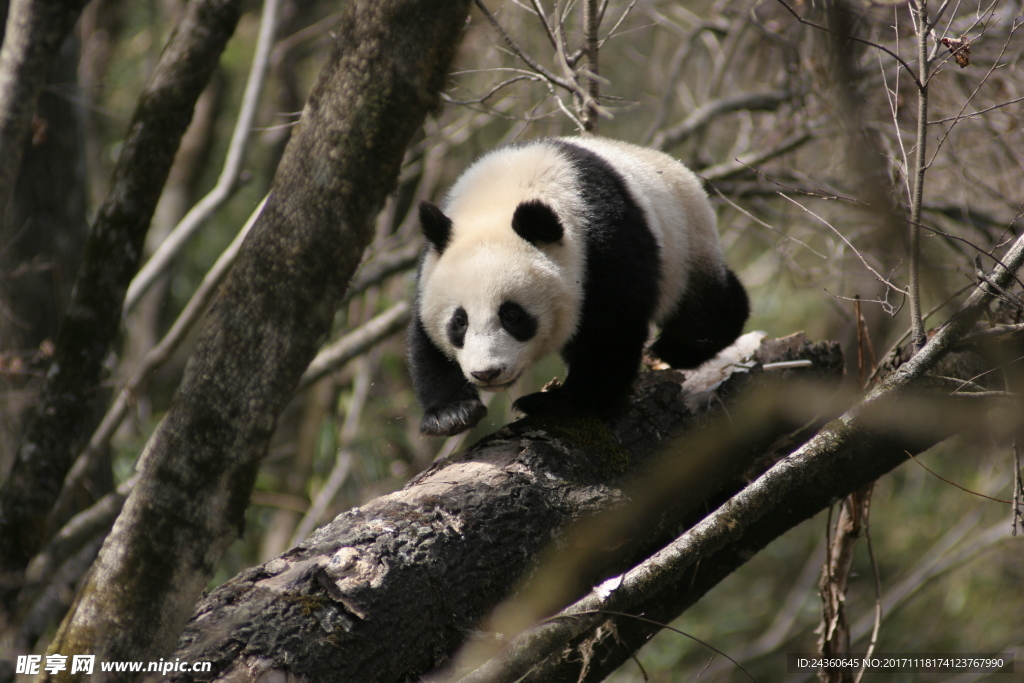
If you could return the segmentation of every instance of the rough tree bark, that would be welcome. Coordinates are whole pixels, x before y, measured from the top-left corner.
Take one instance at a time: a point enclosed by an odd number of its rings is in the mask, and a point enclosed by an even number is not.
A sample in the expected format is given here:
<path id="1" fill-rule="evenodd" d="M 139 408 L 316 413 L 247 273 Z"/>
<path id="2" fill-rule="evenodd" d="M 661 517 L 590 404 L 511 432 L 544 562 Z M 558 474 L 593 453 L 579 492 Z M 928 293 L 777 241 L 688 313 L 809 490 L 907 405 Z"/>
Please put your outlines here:
<path id="1" fill-rule="evenodd" d="M 38 98 L 50 63 L 76 22 L 86 0 L 14 0 L 10 4 L 0 52 L 0 221 L 5 216 L 8 204 L 20 167 L 25 140 L 29 133 Z"/>
<path id="2" fill-rule="evenodd" d="M 957 391 L 966 382 L 984 377 L 1008 358 L 1019 358 L 1024 349 L 1021 330 L 1016 324 L 1002 330 L 1005 340 L 987 348 L 984 333 L 972 340 L 967 336 L 995 296 L 1010 287 L 1024 261 L 1024 237 L 1019 237 L 992 272 L 968 298 L 954 317 L 936 332 L 926 346 L 884 378 L 865 397 L 676 540 L 669 547 L 624 576 L 620 588 L 603 597 L 596 590 L 564 611 L 565 618 L 552 619 L 515 638 L 502 653 L 463 679 L 463 683 L 522 681 L 599 681 L 637 651 L 662 624 L 672 620 L 779 535 L 903 463 L 911 456 L 958 432 L 972 430 L 994 418 L 1019 428 L 1020 394 L 994 392 L 1007 408 L 992 418 L 986 390 L 970 395 Z M 982 365 L 964 374 L 961 355 L 976 356 L 976 349 L 985 353 Z M 645 620 L 601 614 L 601 610 L 644 614 Z"/>
<path id="3" fill-rule="evenodd" d="M 45 90 L 39 96 L 32 135 L 25 141 L 21 166 L 6 216 L 0 215 L 0 303 L 0 352 L 22 362 L 25 375 L 6 374 L 4 403 L 0 413 L 0 472 L 8 472 L 22 437 L 24 412 L 35 403 L 45 366 L 45 353 L 37 353 L 44 340 L 54 340 L 61 315 L 66 306 L 88 232 L 82 115 L 80 109 L 70 101 L 78 96 L 76 70 L 79 57 L 79 41 L 72 33 L 52 60 L 45 83 L 60 89 L 59 94 Z M 0 0 L 0 21 L 6 20 L 6 2 Z"/>
<path id="4" fill-rule="evenodd" d="M 395 184 L 406 145 L 436 102 L 468 15 L 467 3 L 430 0 L 361 1 L 347 3 L 340 23 L 332 33 L 333 45 L 278 170 L 268 202 L 241 251 L 238 263 L 206 318 L 172 406 L 144 450 L 137 483 L 49 651 L 65 655 L 95 654 L 98 660 L 156 660 L 171 649 L 225 547 L 238 535 L 255 477 L 277 417 L 289 399 L 301 375 L 328 332 L 347 283 L 371 237 L 374 216 Z M 78 679 L 65 672 L 61 680 Z"/>
<path id="5" fill-rule="evenodd" d="M 483 620 L 510 590 L 522 597 L 532 589 L 523 577 L 548 578 L 538 565 L 543 549 L 553 544 L 555 555 L 574 555 L 588 545 L 574 594 L 649 557 L 608 594 L 590 592 L 567 612 L 578 616 L 552 620 L 524 634 L 562 630 L 537 648 L 514 641 L 499 665 L 474 672 L 465 681 L 558 681 L 600 681 L 659 630 L 657 623 L 603 615 L 590 610 L 624 610 L 666 624 L 785 531 L 951 434 L 976 427 L 993 404 L 955 393 L 924 375 L 961 376 L 948 353 L 992 295 L 983 287 L 924 351 L 896 371 L 861 402 L 814 433 L 799 416 L 782 417 L 803 402 L 824 410 L 822 397 L 779 390 L 792 386 L 792 372 L 769 388 L 770 404 L 749 415 L 736 397 L 752 393 L 773 374 L 762 366 L 738 363 L 727 380 L 700 394 L 682 393 L 673 372 L 644 375 L 629 414 L 605 428 L 601 424 L 524 420 L 510 425 L 468 451 L 439 462 L 404 489 L 344 514 L 293 550 L 222 585 L 200 605 L 175 654 L 183 661 L 212 661 L 211 673 L 174 675 L 176 681 L 257 680 L 406 681 L 446 664 L 463 641 L 485 641 L 514 632 Z M 631 478 L 665 444 L 684 461 L 712 451 L 731 455 L 717 467 L 701 457 L 687 479 L 665 487 L 659 475 Z M 763 363 L 809 357 L 817 369 L 841 367 L 837 348 L 787 339 L 763 347 L 754 358 Z M 570 523 L 602 511 L 629 514 L 636 499 L 649 512 L 611 534 L 577 535 L 565 530 Z M 678 496 L 675 505 L 647 504 L 642 499 L 656 487 Z M 710 432 L 719 440 L 725 431 L 729 449 L 692 447 Z M 718 404 L 736 430 L 725 430 L 703 411 Z M 1022 238 L 1003 260 L 1015 271 L 1024 257 Z M 688 421 L 701 429 L 682 440 L 672 437 Z M 702 518 L 708 508 L 715 511 L 673 540 L 666 538 Z M 437 680 L 456 680 L 465 670 L 455 669 Z M 1011 279 L 1004 270 L 997 277 L 1002 287 Z M 1020 349 L 1019 329 L 1010 343 Z"/>
<path id="6" fill-rule="evenodd" d="M 7 214 L 0 219 L 0 273 L 0 299 L 3 303 L 3 321 L 0 325 L 0 350 L 28 350 L 36 348 L 45 339 L 53 339 L 80 260 L 87 233 L 82 115 L 73 102 L 78 95 L 76 71 L 79 57 L 79 42 L 73 34 L 64 43 L 51 61 L 45 83 L 60 92 L 41 92 L 33 118 L 33 132 L 23 143 L 23 158 Z M 5 18 L 5 3 L 0 0 L 0 19 Z"/>
<path id="7" fill-rule="evenodd" d="M 943 403 L 943 396 L 919 397 L 921 402 L 906 394 L 889 398 L 871 407 L 879 413 L 853 426 L 843 417 L 829 423 L 810 442 L 782 461 L 679 539 L 679 558 L 668 571 L 662 571 L 658 581 L 628 597 L 628 608 L 614 593 L 608 601 L 595 600 L 589 608 L 643 614 L 644 621 L 626 617 L 593 615 L 591 622 L 573 628 L 575 635 L 565 639 L 565 645 L 552 648 L 547 659 L 530 650 L 534 662 L 539 662 L 522 681 L 553 683 L 569 681 L 599 682 L 633 656 L 663 625 L 672 621 L 776 538 L 864 485 L 870 483 L 935 444 L 978 423 L 979 413 L 966 403 Z M 521 680 L 513 672 L 506 675 L 471 677 L 464 682 Z"/>
<path id="8" fill-rule="evenodd" d="M 710 427 L 743 395 L 772 380 L 791 379 L 763 369 L 763 362 L 811 358 L 814 368 L 792 371 L 836 378 L 843 370 L 838 345 L 793 338 L 763 343 L 751 364 L 704 371 L 683 384 L 679 371 L 648 372 L 640 382 L 629 412 L 607 426 L 595 420 L 556 422 L 533 418 L 513 423 L 472 448 L 436 464 L 402 490 L 345 513 L 296 548 L 229 581 L 204 600 L 182 638 L 177 655 L 185 660 L 214 662 L 211 674 L 177 680 L 256 680 L 272 674 L 321 681 L 406 681 L 442 665 L 488 614 L 537 563 L 553 539 L 565 553 L 578 545 L 593 546 L 582 564 L 589 568 L 575 592 L 606 571 L 621 571 L 687 510 L 694 509 L 739 473 L 787 427 L 785 420 L 741 439 L 745 445 L 720 459 L 690 460 L 689 484 L 675 488 L 672 504 L 622 530 L 611 545 L 591 536 L 577 543 L 566 537 L 566 524 L 625 504 L 635 475 L 658 456 L 661 446 L 685 428 Z"/>
<path id="9" fill-rule="evenodd" d="M 128 283 L 136 272 L 146 231 L 181 138 L 191 120 L 193 108 L 238 20 L 240 2 L 236 0 L 200 0 L 190 3 L 136 108 L 117 166 L 111 192 L 100 209 L 88 239 L 72 298 L 57 335 L 54 359 L 47 374 L 37 412 L 27 428 L 11 472 L 0 490 L 0 570 L 7 576 L 0 589 L 0 620 L 13 605 L 25 566 L 47 538 L 47 517 L 85 434 L 91 429 L 103 366 L 121 322 L 120 310 Z"/>

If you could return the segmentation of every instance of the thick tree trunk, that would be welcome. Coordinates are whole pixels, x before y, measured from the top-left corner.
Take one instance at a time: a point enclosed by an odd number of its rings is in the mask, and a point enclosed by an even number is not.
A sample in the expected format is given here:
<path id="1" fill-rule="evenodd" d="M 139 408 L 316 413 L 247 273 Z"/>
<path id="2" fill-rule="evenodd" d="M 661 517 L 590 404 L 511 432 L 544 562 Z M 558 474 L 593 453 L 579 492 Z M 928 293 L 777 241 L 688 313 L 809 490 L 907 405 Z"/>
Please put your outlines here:
<path id="1" fill-rule="evenodd" d="M 20 442 L 27 410 L 36 402 L 47 355 L 39 346 L 48 347 L 55 338 L 62 313 L 66 308 L 89 228 L 86 220 L 86 186 L 81 108 L 74 104 L 79 95 L 76 73 L 79 53 L 78 38 L 71 34 L 54 58 L 47 75 L 47 84 L 59 89 L 59 93 L 42 91 L 33 119 L 34 131 L 24 143 L 24 156 L 6 216 L 0 216 L 0 352 L 8 363 L 18 359 L 25 374 L 6 374 L 0 416 L 0 477 L 8 472 Z M 5 13 L 4 3 L 0 1 L 0 19 Z"/>
<path id="2" fill-rule="evenodd" d="M 238 20 L 239 0 L 198 0 L 190 4 L 140 100 L 126 136 L 110 194 L 99 211 L 88 240 L 70 304 L 58 331 L 54 358 L 43 386 L 39 407 L 24 436 L 10 474 L 0 489 L 0 568 L 5 574 L 0 589 L 0 618 L 13 604 L 25 566 L 47 538 L 47 518 L 85 435 L 94 425 L 96 402 L 105 361 L 121 322 L 121 309 L 127 285 L 137 269 L 145 234 L 180 141 L 191 119 L 194 106 Z"/>
<path id="3" fill-rule="evenodd" d="M 607 425 L 595 420 L 563 421 L 528 419 L 513 423 L 465 452 L 438 463 L 400 491 L 343 514 L 296 548 L 229 581 L 204 600 L 182 638 L 177 656 L 184 660 L 214 662 L 210 674 L 183 676 L 177 680 L 254 680 L 274 672 L 320 681 L 406 681 L 440 666 L 480 625 L 480 621 L 534 568 L 554 541 L 560 555 L 571 554 L 584 571 L 553 600 L 562 602 L 607 572 L 622 571 L 687 511 L 697 509 L 724 485 L 736 481 L 755 455 L 791 426 L 784 421 L 734 440 L 734 447 L 722 458 L 679 457 L 668 460 L 684 464 L 684 475 L 662 490 L 673 502 L 618 528 L 613 536 L 566 530 L 570 523 L 625 505 L 630 498 L 644 498 L 650 490 L 634 491 L 636 474 L 652 463 L 663 466 L 660 449 L 683 430 L 715 431 L 744 394 L 792 372 L 836 378 L 843 370 L 837 344 L 811 343 L 800 337 L 756 344 L 755 363 L 704 369 L 683 383 L 677 370 L 644 374 L 627 415 Z M 809 358 L 812 368 L 763 372 L 763 363 Z"/>
<path id="4" fill-rule="evenodd" d="M 157 660 L 172 648 L 225 547 L 238 535 L 255 477 L 279 414 L 328 331 L 348 281 L 372 235 L 373 218 L 396 183 L 406 145 L 437 101 L 467 17 L 468 3 L 425 0 L 365 0 L 347 3 L 342 19 L 332 34 L 334 43 L 276 175 L 270 198 L 244 245 L 235 268 L 205 320 L 179 390 L 168 413 L 148 443 L 139 466 L 140 477 L 50 650 L 64 655 L 95 654 L 98 661 Z"/>

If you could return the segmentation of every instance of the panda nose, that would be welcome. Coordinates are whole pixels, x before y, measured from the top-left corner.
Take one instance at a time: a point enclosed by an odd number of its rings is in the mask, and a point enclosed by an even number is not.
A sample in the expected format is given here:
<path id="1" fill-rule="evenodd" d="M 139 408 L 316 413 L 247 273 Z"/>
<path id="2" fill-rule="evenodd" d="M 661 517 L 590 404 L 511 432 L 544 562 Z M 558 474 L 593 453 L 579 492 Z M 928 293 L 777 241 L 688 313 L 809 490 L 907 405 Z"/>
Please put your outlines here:
<path id="1" fill-rule="evenodd" d="M 498 368 L 489 368 L 489 369 L 477 371 L 472 371 L 471 373 L 473 377 L 482 382 L 489 383 L 500 375 L 502 369 Z"/>

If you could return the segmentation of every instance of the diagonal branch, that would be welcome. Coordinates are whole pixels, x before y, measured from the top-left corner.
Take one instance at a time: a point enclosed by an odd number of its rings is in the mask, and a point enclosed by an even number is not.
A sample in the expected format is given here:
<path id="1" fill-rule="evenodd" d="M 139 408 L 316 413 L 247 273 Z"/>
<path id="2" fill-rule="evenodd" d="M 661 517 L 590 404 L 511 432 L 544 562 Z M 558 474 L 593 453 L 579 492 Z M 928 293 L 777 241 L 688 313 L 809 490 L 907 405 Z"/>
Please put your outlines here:
<path id="1" fill-rule="evenodd" d="M 560 656 L 538 665 L 605 621 L 598 613 L 603 609 L 639 613 L 665 624 L 715 585 L 725 575 L 716 569 L 737 567 L 779 534 L 830 505 L 836 497 L 847 495 L 906 461 L 906 452 L 917 452 L 970 425 L 974 418 L 959 407 L 911 400 L 910 393 L 916 382 L 943 357 L 971 326 L 994 295 L 984 284 L 972 294 L 955 317 L 915 356 L 877 386 L 865 399 L 820 430 L 814 437 L 665 548 L 624 574 L 613 592 L 594 590 L 562 611 L 557 616 L 516 636 L 500 654 L 461 679 L 459 683 L 506 683 L 526 677 L 531 680 L 553 680 L 552 669 L 579 666 Z M 586 673 L 588 680 L 598 680 L 648 639 L 657 628 L 636 626 L 619 620 L 606 632 L 615 633 L 615 640 L 604 644 L 617 653 Z M 1024 235 L 1003 259 L 1009 268 L 997 267 L 992 279 L 1004 288 L 1024 262 Z M 889 419 L 898 404 L 902 421 L 917 425 L 913 431 L 898 427 Z M 700 570 L 690 577 L 687 572 L 699 562 Z"/>
<path id="2" fill-rule="evenodd" d="M 185 339 L 206 310 L 236 260 L 242 244 L 265 205 L 265 197 L 234 239 L 210 269 L 184 308 L 163 338 L 147 353 L 119 392 L 64 480 L 60 494 L 49 517 L 49 528 L 60 528 L 74 511 L 73 504 L 80 494 L 84 482 L 100 461 L 116 431 L 128 415 L 139 393 L 145 389 L 154 372 L 162 366 Z"/>
<path id="3" fill-rule="evenodd" d="M 237 185 L 247 145 L 256 115 L 261 93 L 265 82 L 278 23 L 279 0 L 265 0 L 256 48 L 235 126 L 225 157 L 224 165 L 213 189 L 188 212 L 168 235 L 130 283 L 125 297 L 124 310 L 125 315 L 131 312 L 148 289 L 157 281 L 189 239 L 203 224 L 231 195 Z"/>
<path id="4" fill-rule="evenodd" d="M 675 146 L 707 125 L 716 117 L 737 111 L 771 111 L 792 98 L 793 94 L 784 90 L 775 90 L 767 92 L 741 93 L 724 97 L 707 102 L 691 112 L 682 122 L 655 135 L 651 143 L 652 147 L 663 150 Z"/>
<path id="5" fill-rule="evenodd" d="M 887 54 L 897 61 L 907 72 L 914 81 L 916 85 L 920 88 L 922 84 L 917 75 L 907 62 L 896 53 L 885 46 L 863 38 L 853 35 L 838 34 L 841 38 L 851 40 L 877 49 Z M 835 34 L 836 32 L 826 26 L 813 22 L 802 17 L 799 13 L 783 0 L 777 0 L 781 5 L 801 23 L 826 32 Z"/>
<path id="6" fill-rule="evenodd" d="M 138 467 L 139 477 L 50 648 L 62 654 L 94 654 L 98 660 L 158 659 L 169 652 L 225 549 L 237 538 L 261 463 L 278 417 L 331 325 L 347 284 L 373 234 L 374 218 L 397 183 L 405 150 L 427 114 L 436 107 L 468 13 L 468 1 L 439 4 L 422 0 L 358 0 L 346 4 L 329 52 L 275 175 L 269 199 L 240 250 L 238 260 L 206 316 L 173 403 L 148 442 Z"/>
<path id="7" fill-rule="evenodd" d="M 237 22 L 240 0 L 197 0 L 188 4 L 182 19 L 163 52 L 150 81 L 141 96 L 125 138 L 108 197 L 99 210 L 87 242 L 71 302 L 57 334 L 54 360 L 42 389 L 40 409 L 25 433 L 14 467 L 0 490 L 0 571 L 12 573 L 2 589 L 1 609 L 12 600 L 17 588 L 16 578 L 46 538 L 45 521 L 82 438 L 92 427 L 104 363 L 120 325 L 122 304 L 128 283 L 136 271 L 148 227 L 182 136 L 190 121 L 195 102 L 206 85 Z"/>

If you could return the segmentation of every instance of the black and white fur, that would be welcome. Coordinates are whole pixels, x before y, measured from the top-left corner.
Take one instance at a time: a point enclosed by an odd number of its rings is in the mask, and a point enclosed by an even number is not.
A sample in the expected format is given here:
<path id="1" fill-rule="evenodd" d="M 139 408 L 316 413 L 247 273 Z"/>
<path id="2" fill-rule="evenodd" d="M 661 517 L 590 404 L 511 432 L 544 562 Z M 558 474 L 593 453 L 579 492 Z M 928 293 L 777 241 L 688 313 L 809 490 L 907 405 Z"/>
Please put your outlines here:
<path id="1" fill-rule="evenodd" d="M 608 139 L 590 137 L 543 139 L 497 149 L 475 162 L 455 183 L 440 208 L 425 202 L 420 207 L 421 228 L 429 241 L 420 264 L 415 311 L 409 330 L 408 354 L 417 397 L 424 409 L 421 432 L 446 436 L 473 427 L 486 413 L 477 390 L 502 391 L 515 382 L 525 369 L 550 352 L 559 351 L 570 370 L 561 388 L 520 397 L 513 406 L 524 414 L 546 413 L 608 416 L 621 406 L 636 376 L 652 320 L 662 328 L 651 352 L 674 367 L 692 368 L 709 359 L 739 336 L 748 315 L 748 299 L 742 286 L 723 261 L 712 208 L 699 181 L 690 170 L 664 153 Z"/>

